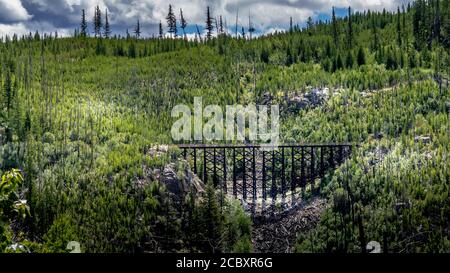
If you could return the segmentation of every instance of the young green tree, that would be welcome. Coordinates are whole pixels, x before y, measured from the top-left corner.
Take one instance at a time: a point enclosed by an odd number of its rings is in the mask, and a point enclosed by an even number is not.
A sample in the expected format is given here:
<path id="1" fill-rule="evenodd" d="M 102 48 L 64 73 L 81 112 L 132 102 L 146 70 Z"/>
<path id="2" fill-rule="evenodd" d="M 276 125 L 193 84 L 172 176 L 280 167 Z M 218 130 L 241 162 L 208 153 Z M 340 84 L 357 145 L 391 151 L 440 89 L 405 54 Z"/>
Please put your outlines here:
<path id="1" fill-rule="evenodd" d="M 350 69 L 352 68 L 354 63 L 353 56 L 352 52 L 350 51 L 349 50 L 346 58 L 346 66 L 349 70 Z"/>
<path id="2" fill-rule="evenodd" d="M 358 66 L 364 65 L 366 62 L 365 55 L 363 47 L 359 47 L 359 49 L 357 55 L 357 60 Z"/>
<path id="3" fill-rule="evenodd" d="M 201 206 L 202 222 L 202 230 L 208 245 L 211 247 L 210 251 L 214 253 L 220 250 L 222 246 L 223 226 L 223 222 L 222 217 L 220 212 L 220 208 L 217 196 L 213 185 L 210 181 L 206 187 L 206 196 Z"/>

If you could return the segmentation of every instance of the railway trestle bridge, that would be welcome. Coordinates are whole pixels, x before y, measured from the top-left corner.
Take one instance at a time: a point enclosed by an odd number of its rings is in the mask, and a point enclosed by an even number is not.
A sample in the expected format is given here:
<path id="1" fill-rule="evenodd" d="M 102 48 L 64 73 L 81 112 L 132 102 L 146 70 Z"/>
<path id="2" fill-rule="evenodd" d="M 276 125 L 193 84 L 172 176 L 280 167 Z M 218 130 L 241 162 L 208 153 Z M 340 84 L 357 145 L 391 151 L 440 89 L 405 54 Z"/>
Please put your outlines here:
<path id="1" fill-rule="evenodd" d="M 223 194 L 233 196 L 241 201 L 246 209 L 254 213 L 258 211 L 265 211 L 269 208 L 286 207 L 291 202 L 291 207 L 296 205 L 299 199 L 296 195 L 304 195 L 306 188 L 313 194 L 319 189 L 315 181 L 324 177 L 326 173 L 331 171 L 341 164 L 351 155 L 353 150 L 357 145 L 349 143 L 328 143 L 326 144 L 284 144 L 268 149 L 267 145 L 225 144 L 179 144 L 183 157 L 189 162 L 193 172 L 199 176 L 205 184 L 211 181 L 218 190 L 219 188 Z"/>

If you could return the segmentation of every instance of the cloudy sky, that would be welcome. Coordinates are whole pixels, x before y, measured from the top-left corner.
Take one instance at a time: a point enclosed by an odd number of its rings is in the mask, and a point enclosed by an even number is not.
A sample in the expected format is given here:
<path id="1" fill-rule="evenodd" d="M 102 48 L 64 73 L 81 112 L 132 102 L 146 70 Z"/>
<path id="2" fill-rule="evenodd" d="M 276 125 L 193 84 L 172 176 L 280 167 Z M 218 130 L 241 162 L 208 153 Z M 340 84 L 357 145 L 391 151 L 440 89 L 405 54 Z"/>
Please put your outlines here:
<path id="1" fill-rule="evenodd" d="M 385 8 L 389 10 L 395 10 L 397 6 L 407 3 L 411 0 L 190 0 L 174 0 L 170 1 L 164 0 L 0 0 L 0 36 L 33 32 L 37 30 L 41 33 L 58 31 L 59 35 L 71 35 L 75 29 L 79 26 L 82 8 L 86 10 L 88 20 L 92 21 L 94 7 L 98 5 L 102 11 L 108 10 L 110 22 L 114 33 L 123 34 L 128 29 L 132 31 L 139 18 L 144 36 L 150 36 L 158 32 L 158 25 L 161 20 L 166 28 L 165 18 L 168 10 L 168 2 L 172 3 L 178 18 L 180 9 L 182 9 L 185 17 L 190 25 L 189 32 L 194 32 L 194 25 L 204 26 L 206 6 L 211 7 L 214 16 L 222 15 L 230 28 L 234 24 L 237 11 L 239 12 L 239 24 L 248 25 L 248 17 L 250 12 L 254 24 L 259 33 L 265 33 L 280 29 L 286 29 L 289 24 L 289 18 L 292 17 L 295 23 L 302 25 L 310 15 L 314 19 L 328 19 L 333 5 L 338 7 L 338 15 L 345 15 L 345 7 L 351 6 L 355 10 L 381 10 Z M 93 24 L 88 24 L 91 31 Z"/>

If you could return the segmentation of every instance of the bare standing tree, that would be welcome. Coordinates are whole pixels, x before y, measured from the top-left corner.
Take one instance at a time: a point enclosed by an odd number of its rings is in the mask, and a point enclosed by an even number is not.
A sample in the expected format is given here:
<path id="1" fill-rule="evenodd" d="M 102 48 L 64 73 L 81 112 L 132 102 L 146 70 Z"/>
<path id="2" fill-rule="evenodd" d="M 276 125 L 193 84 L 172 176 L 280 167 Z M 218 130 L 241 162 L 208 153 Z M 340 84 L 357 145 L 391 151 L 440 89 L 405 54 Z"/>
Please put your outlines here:
<path id="1" fill-rule="evenodd" d="M 181 27 L 183 31 L 183 35 L 185 39 L 187 38 L 186 35 L 185 29 L 187 26 L 187 22 L 183 14 L 183 12 L 181 8 L 180 10 L 180 17 Z"/>

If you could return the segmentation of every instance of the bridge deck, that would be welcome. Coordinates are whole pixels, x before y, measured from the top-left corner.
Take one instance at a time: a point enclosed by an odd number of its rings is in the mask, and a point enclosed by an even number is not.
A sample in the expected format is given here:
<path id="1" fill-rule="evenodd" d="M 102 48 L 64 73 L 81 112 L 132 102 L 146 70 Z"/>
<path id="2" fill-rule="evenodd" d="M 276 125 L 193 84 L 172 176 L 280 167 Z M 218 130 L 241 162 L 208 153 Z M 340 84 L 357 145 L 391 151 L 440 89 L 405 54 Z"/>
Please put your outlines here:
<path id="1" fill-rule="evenodd" d="M 285 144 L 276 145 L 268 144 L 178 144 L 177 146 L 182 149 L 189 148 L 196 148 L 200 149 L 205 148 L 218 148 L 216 149 L 223 148 L 253 148 L 253 147 L 257 148 L 276 147 L 281 148 L 311 147 L 331 147 L 329 146 L 338 147 L 343 146 L 347 147 L 354 146 L 359 146 L 359 144 L 353 143 L 289 143 Z"/>

